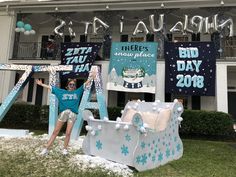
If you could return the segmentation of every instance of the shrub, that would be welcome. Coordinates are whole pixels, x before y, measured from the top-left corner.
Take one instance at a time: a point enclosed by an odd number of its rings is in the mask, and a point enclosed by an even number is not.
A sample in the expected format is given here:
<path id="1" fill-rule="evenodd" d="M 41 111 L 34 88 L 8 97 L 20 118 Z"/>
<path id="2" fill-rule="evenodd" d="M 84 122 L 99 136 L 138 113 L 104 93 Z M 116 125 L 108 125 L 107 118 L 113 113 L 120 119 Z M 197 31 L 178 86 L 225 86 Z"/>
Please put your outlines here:
<path id="1" fill-rule="evenodd" d="M 185 110 L 183 114 L 182 113 L 183 120 L 181 124 L 180 133 L 186 135 L 205 136 L 226 137 L 231 137 L 235 136 L 235 134 L 233 128 L 233 119 L 229 114 L 221 112 L 211 111 L 190 110 Z"/>
<path id="2" fill-rule="evenodd" d="M 108 116 L 110 120 L 116 120 L 116 118 L 121 116 L 121 112 L 123 108 L 119 107 L 108 107 L 107 112 L 108 110 Z M 99 111 L 97 110 L 90 110 L 93 114 L 95 118 L 99 119 L 100 118 L 99 113 Z"/>
<path id="3" fill-rule="evenodd" d="M 33 129 L 46 130 L 48 125 L 48 106 L 43 107 L 35 105 L 25 104 L 21 103 L 17 103 L 12 106 L 3 119 L 0 123 L 0 127 L 3 128 L 7 128 L 26 129 Z"/>
<path id="4" fill-rule="evenodd" d="M 183 120 L 181 124 L 180 133 L 182 135 L 204 137 L 225 137 L 236 138 L 236 134 L 233 129 L 233 121 L 232 117 L 228 114 L 221 112 L 211 111 L 189 110 L 185 110 L 183 114 L 182 113 Z M 49 106 L 39 106 L 27 104 L 18 104 L 13 105 L 0 123 L 0 127 L 5 128 L 21 128 L 35 130 L 47 130 L 48 126 Z M 116 118 L 121 116 L 121 110 L 124 108 L 116 107 L 108 107 L 108 115 L 110 120 L 116 120 Z M 99 114 L 98 110 L 91 110 L 96 118 L 99 118 Z M 85 133 L 84 124 L 82 131 Z"/>
<path id="5" fill-rule="evenodd" d="M 108 111 L 109 119 L 112 120 L 116 120 L 117 117 L 121 117 L 121 111 L 124 109 L 120 107 L 108 107 Z"/>

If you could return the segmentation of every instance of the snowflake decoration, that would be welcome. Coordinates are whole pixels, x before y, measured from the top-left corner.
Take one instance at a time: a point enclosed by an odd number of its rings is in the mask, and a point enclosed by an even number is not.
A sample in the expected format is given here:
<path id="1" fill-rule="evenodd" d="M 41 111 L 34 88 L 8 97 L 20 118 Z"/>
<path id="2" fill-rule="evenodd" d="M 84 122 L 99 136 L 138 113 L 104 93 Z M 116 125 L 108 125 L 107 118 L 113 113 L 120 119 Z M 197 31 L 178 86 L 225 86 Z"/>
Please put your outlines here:
<path id="1" fill-rule="evenodd" d="M 99 150 L 103 149 L 102 148 L 102 144 L 100 140 L 96 141 L 96 148 Z"/>
<path id="2" fill-rule="evenodd" d="M 144 143 L 146 142 L 141 142 L 141 148 L 144 149 L 146 144 Z"/>
<path id="3" fill-rule="evenodd" d="M 179 143 L 176 147 L 177 151 L 179 152 L 181 148 L 181 145 Z"/>
<path id="4" fill-rule="evenodd" d="M 176 154 L 175 153 L 174 148 L 172 151 L 172 155 Z"/>
<path id="5" fill-rule="evenodd" d="M 170 155 L 170 152 L 169 148 L 167 148 L 166 153 L 166 154 L 167 159 Z"/>
<path id="6" fill-rule="evenodd" d="M 147 155 L 145 154 L 144 153 L 141 157 L 141 162 L 143 166 L 146 162 L 147 164 Z"/>
<path id="7" fill-rule="evenodd" d="M 154 155 L 152 156 L 152 160 L 154 163 L 156 159 Z"/>
<path id="8" fill-rule="evenodd" d="M 163 154 L 161 152 L 158 156 L 158 161 L 162 161 L 163 159 Z"/>
<path id="9" fill-rule="evenodd" d="M 129 141 L 127 142 L 131 141 L 131 137 L 128 133 L 125 137 L 126 141 Z"/>
<path id="10" fill-rule="evenodd" d="M 126 156 L 127 155 L 129 154 L 128 147 L 124 145 L 121 147 L 121 153 Z"/>
<path id="11" fill-rule="evenodd" d="M 136 159 L 136 163 L 139 163 L 137 164 L 141 163 L 141 156 L 137 156 Z"/>

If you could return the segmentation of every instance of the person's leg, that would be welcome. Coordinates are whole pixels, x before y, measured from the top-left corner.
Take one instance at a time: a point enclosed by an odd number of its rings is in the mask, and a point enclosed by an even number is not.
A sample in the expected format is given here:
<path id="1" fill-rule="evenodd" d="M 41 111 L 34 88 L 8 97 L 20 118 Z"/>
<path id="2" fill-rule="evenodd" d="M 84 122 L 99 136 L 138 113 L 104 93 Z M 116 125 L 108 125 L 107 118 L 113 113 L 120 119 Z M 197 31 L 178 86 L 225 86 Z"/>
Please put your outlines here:
<path id="1" fill-rule="evenodd" d="M 63 121 L 58 120 L 55 128 L 46 146 L 47 149 L 51 146 L 57 136 L 61 129 L 64 123 Z"/>
<path id="2" fill-rule="evenodd" d="M 64 149 L 67 149 L 69 143 L 72 130 L 73 129 L 74 121 L 68 120 L 67 125 L 66 132 L 66 136 L 64 142 Z"/>

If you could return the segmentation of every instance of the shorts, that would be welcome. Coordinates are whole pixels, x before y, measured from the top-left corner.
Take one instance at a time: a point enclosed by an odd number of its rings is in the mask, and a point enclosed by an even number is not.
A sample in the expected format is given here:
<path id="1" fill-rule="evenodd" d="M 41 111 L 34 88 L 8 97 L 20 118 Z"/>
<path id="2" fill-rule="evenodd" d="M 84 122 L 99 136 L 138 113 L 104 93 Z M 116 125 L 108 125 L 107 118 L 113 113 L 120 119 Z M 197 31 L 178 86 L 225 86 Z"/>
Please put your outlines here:
<path id="1" fill-rule="evenodd" d="M 68 109 L 64 111 L 59 114 L 58 119 L 59 121 L 64 122 L 68 122 L 66 121 L 73 123 L 71 122 L 75 122 L 77 117 L 77 114 L 76 114 L 70 110 Z"/>

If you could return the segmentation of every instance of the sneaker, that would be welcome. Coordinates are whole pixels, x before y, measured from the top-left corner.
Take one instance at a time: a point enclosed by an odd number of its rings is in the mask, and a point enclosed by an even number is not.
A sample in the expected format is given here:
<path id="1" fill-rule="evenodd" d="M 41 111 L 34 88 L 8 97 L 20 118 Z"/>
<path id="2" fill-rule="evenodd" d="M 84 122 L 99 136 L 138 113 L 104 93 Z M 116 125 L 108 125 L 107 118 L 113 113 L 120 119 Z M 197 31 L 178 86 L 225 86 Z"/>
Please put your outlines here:
<path id="1" fill-rule="evenodd" d="M 47 156 L 49 151 L 47 150 L 49 149 L 45 148 L 41 151 L 40 155 L 43 156 Z"/>
<path id="2" fill-rule="evenodd" d="M 68 155 L 68 153 L 69 153 L 67 149 L 63 149 L 62 152 L 63 155 Z"/>

